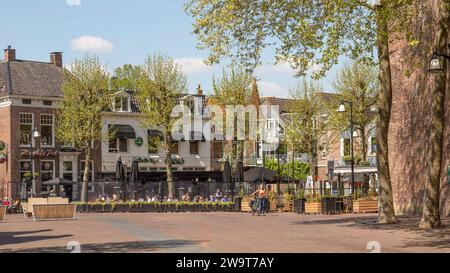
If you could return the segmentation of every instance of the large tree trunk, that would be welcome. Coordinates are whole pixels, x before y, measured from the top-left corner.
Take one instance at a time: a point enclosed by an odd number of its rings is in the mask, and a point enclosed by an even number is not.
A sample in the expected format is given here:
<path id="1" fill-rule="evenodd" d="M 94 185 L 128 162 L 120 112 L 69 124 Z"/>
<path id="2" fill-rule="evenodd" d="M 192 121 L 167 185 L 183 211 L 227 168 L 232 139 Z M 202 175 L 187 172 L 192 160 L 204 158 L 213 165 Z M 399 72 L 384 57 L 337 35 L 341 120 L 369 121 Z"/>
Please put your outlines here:
<path id="1" fill-rule="evenodd" d="M 172 157 L 170 149 L 170 140 L 169 136 L 166 136 L 165 144 L 166 158 L 165 160 L 167 181 L 168 191 L 168 198 L 171 200 L 175 199 L 174 198 L 174 189 L 173 182 L 172 163 Z"/>
<path id="2" fill-rule="evenodd" d="M 424 203 L 421 222 L 419 226 L 424 229 L 429 228 L 435 228 L 441 226 L 439 206 L 440 192 L 440 181 L 442 170 L 442 164 L 444 144 L 443 142 L 445 121 L 445 102 L 446 82 L 447 68 L 444 73 L 435 74 L 435 82 L 433 90 L 432 105 L 433 115 L 431 125 L 431 134 L 430 145 L 431 149 L 429 170 L 427 183 L 425 188 Z M 440 1 L 439 12 L 439 21 L 436 42 L 438 52 L 447 53 L 448 30 L 450 19 L 450 5 L 448 1 Z"/>
<path id="3" fill-rule="evenodd" d="M 388 136 L 391 113 L 392 101 L 392 89 L 389 50 L 388 26 L 386 21 L 382 19 L 382 15 L 378 14 L 378 46 L 379 68 L 379 79 L 380 87 L 378 93 L 377 103 L 378 107 L 377 132 L 377 162 L 379 182 L 379 207 L 378 222 L 384 224 L 396 223 L 395 210 L 394 212 L 392 189 L 390 178 L 389 162 L 388 155 Z"/>
<path id="4" fill-rule="evenodd" d="M 91 150 L 89 145 L 88 143 L 87 148 L 85 151 L 85 162 L 83 178 L 82 185 L 81 198 L 81 202 L 88 202 L 88 187 L 90 167 L 91 155 Z"/>

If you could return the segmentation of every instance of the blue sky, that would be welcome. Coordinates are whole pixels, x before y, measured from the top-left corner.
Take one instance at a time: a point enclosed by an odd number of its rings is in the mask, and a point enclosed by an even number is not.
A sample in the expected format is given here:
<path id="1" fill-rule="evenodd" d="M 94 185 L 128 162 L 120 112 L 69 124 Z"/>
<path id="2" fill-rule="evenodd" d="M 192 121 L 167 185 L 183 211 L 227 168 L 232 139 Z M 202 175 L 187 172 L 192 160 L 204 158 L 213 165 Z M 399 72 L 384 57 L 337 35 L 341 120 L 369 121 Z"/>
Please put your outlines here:
<path id="1" fill-rule="evenodd" d="M 50 51 L 63 51 L 63 63 L 68 66 L 73 59 L 82 57 L 86 54 L 97 54 L 110 71 L 126 63 L 141 64 L 147 55 L 156 51 L 166 53 L 182 65 L 187 75 L 191 93 L 194 92 L 196 85 L 200 83 L 207 94 L 210 92 L 213 75 L 219 76 L 224 65 L 205 66 L 202 62 L 209 52 L 196 49 L 196 39 L 191 33 L 191 23 L 193 19 L 185 14 L 182 7 L 184 0 L 130 0 L 126 1 L 110 0 L 41 0 L 37 1 L 23 0 L 0 0 L 2 12 L 0 19 L 1 30 L 0 45 L 5 48 L 9 45 L 16 49 L 17 58 L 44 61 L 48 61 Z M 294 87 L 297 81 L 288 65 L 273 66 L 273 51 L 269 50 L 264 54 L 263 65 L 254 72 L 258 78 L 262 95 L 286 97 L 290 88 Z M 332 92 L 331 84 L 340 65 L 332 69 L 321 82 L 325 91 Z"/>

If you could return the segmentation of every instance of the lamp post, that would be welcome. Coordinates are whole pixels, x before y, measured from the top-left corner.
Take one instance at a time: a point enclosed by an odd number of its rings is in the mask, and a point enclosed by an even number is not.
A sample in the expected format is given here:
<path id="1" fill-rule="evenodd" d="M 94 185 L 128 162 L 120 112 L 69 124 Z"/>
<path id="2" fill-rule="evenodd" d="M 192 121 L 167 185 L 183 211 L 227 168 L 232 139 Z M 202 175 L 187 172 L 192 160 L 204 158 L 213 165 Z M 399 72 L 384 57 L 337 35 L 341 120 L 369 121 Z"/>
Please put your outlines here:
<path id="1" fill-rule="evenodd" d="M 30 165 L 32 184 L 32 196 L 33 198 L 36 194 L 36 183 L 34 175 L 33 160 L 33 144 L 34 140 L 40 137 L 40 134 L 37 128 L 35 127 L 31 132 L 32 138 L 30 141 Z"/>
<path id="2" fill-rule="evenodd" d="M 355 197 L 356 200 L 357 198 L 357 194 L 355 190 L 355 185 L 354 166 L 354 158 L 353 139 L 353 130 L 354 132 L 353 125 L 353 101 L 348 101 L 342 100 L 337 111 L 341 113 L 346 112 L 345 103 L 349 104 L 350 110 L 350 132 L 351 130 L 350 136 L 351 156 L 351 171 L 352 189 L 352 193 Z"/>

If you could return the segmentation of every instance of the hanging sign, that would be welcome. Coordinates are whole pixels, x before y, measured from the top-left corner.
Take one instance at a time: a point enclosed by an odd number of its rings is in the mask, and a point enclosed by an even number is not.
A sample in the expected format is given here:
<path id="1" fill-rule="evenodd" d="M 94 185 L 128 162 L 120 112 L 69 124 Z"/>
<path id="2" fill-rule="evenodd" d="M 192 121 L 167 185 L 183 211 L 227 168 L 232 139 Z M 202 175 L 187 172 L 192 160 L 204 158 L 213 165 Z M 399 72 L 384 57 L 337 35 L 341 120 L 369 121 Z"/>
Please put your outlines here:
<path id="1" fill-rule="evenodd" d="M 142 146 L 143 144 L 143 139 L 141 137 L 137 137 L 135 140 L 135 145 L 138 146 Z"/>
<path id="2" fill-rule="evenodd" d="M 6 144 L 2 141 L 0 139 L 0 151 L 2 151 L 6 148 Z"/>

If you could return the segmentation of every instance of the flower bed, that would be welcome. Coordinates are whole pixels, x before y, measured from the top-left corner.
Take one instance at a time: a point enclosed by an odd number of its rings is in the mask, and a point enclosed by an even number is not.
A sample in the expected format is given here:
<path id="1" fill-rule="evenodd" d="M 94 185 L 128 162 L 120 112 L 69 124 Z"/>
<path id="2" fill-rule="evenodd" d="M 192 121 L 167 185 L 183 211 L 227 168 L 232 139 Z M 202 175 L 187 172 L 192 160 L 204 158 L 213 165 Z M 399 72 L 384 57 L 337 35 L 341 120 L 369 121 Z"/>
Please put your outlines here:
<path id="1" fill-rule="evenodd" d="M 114 202 L 110 203 L 100 202 L 88 202 L 90 203 L 77 202 L 77 211 L 84 213 L 99 213 L 122 212 L 142 213 L 145 212 L 195 212 L 224 211 L 229 212 L 234 210 L 234 206 L 233 202 L 205 202 L 201 203 L 187 202 Z"/>

